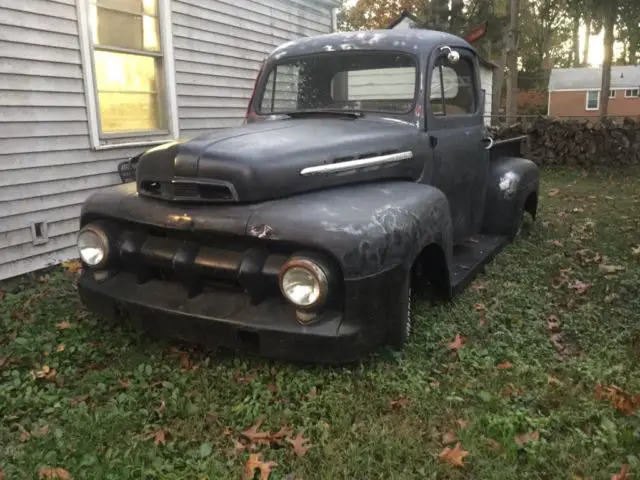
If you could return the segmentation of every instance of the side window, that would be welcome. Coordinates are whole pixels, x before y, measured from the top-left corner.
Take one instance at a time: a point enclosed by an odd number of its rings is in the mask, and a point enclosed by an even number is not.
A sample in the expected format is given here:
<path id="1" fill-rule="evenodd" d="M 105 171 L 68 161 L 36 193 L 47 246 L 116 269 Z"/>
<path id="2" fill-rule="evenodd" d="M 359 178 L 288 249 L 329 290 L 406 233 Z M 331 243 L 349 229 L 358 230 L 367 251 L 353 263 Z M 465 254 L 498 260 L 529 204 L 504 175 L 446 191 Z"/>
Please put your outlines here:
<path id="1" fill-rule="evenodd" d="M 430 86 L 430 103 L 433 114 L 439 116 L 469 115 L 475 113 L 478 102 L 474 86 L 474 73 L 472 63 L 463 57 L 455 65 L 450 63 L 444 55 L 437 60 L 431 75 Z"/>
<path id="2" fill-rule="evenodd" d="M 297 109 L 299 88 L 299 67 L 296 65 L 280 65 L 273 69 L 268 78 L 261 104 L 261 112 L 273 114 L 279 112 L 294 111 Z"/>

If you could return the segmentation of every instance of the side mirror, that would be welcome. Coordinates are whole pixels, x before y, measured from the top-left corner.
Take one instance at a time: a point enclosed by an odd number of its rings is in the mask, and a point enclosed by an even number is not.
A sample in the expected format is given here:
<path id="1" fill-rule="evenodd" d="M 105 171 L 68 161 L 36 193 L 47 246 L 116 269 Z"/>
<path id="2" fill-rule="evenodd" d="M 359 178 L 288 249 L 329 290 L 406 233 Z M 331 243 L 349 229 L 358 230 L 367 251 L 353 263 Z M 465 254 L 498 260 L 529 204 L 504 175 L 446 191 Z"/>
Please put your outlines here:
<path id="1" fill-rule="evenodd" d="M 449 53 L 448 53 L 447 57 L 448 61 L 451 65 L 455 65 L 459 62 L 460 58 L 460 54 L 459 53 L 448 46 L 444 46 L 439 49 L 442 50 L 448 50 Z"/>

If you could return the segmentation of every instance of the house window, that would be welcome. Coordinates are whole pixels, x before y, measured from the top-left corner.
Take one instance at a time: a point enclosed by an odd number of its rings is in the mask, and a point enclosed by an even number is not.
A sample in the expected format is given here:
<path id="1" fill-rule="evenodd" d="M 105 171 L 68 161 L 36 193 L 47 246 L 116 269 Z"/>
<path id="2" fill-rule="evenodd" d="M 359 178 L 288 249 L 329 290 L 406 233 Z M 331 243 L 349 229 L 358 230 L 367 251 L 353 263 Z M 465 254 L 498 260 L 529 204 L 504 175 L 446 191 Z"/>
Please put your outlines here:
<path id="1" fill-rule="evenodd" d="M 616 96 L 616 90 L 611 89 L 610 91 L 609 89 L 609 99 L 614 99 Z"/>
<path id="2" fill-rule="evenodd" d="M 625 90 L 625 98 L 636 98 L 640 96 L 640 89 L 636 88 L 637 89 L 629 89 Z"/>
<path id="3" fill-rule="evenodd" d="M 83 62 L 88 63 L 86 83 L 93 146 L 97 148 L 125 143 L 159 143 L 177 135 L 177 119 L 175 103 L 175 86 L 171 40 L 169 0 L 77 0 L 86 19 L 85 26 L 80 25 L 84 43 Z M 82 23 L 82 14 L 78 19 Z"/>
<path id="4" fill-rule="evenodd" d="M 598 110 L 599 108 L 599 91 L 597 90 L 589 90 L 591 91 L 587 91 L 586 98 L 586 110 Z"/>

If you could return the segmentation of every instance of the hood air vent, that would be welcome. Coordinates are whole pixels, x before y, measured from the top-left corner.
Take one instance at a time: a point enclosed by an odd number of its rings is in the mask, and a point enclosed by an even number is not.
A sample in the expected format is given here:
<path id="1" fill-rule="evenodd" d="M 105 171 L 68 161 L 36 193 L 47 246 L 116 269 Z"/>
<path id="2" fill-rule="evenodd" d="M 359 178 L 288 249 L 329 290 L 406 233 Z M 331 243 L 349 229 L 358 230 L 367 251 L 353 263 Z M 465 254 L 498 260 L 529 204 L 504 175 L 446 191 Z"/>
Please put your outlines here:
<path id="1" fill-rule="evenodd" d="M 221 181 L 218 183 L 201 183 L 186 181 L 142 181 L 140 184 L 140 193 L 146 195 L 171 201 L 192 202 L 214 201 L 223 202 L 237 202 L 237 197 L 235 191 L 232 185 Z"/>

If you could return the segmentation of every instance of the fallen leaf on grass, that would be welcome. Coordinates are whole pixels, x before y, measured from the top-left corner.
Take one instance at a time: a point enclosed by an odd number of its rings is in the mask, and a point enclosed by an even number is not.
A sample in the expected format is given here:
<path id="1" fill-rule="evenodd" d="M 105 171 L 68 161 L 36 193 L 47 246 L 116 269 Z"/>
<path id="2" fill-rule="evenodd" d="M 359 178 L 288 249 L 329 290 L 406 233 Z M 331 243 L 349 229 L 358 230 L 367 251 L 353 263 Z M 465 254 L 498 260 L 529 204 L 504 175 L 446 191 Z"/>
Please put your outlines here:
<path id="1" fill-rule="evenodd" d="M 180 352 L 179 356 L 180 356 L 180 372 L 194 371 L 199 369 L 199 365 L 194 363 L 189 357 L 187 353 L 185 352 Z"/>
<path id="2" fill-rule="evenodd" d="M 57 324 L 56 327 L 57 330 L 64 330 L 72 328 L 74 328 L 74 325 L 67 321 L 64 321 Z"/>
<path id="3" fill-rule="evenodd" d="M 66 469 L 60 468 L 56 468 L 42 467 L 37 470 L 38 479 L 43 480 L 73 480 L 71 475 Z"/>
<path id="4" fill-rule="evenodd" d="M 51 368 L 47 365 L 44 365 L 40 370 L 32 371 L 30 372 L 33 379 L 43 379 L 49 381 L 55 381 L 57 373 L 55 368 Z"/>
<path id="5" fill-rule="evenodd" d="M 63 352 L 65 349 L 65 345 L 63 344 L 61 344 L 57 346 L 56 351 L 59 352 Z"/>
<path id="6" fill-rule="evenodd" d="M 624 414 L 629 415 L 634 413 L 640 406 L 640 394 L 633 396 L 618 387 L 613 385 L 608 387 L 598 384 L 596 387 L 595 395 L 598 400 L 608 400 L 612 406 Z"/>
<path id="7" fill-rule="evenodd" d="M 485 282 L 476 280 L 470 285 L 469 290 L 473 292 L 478 292 L 487 290 L 487 283 Z"/>
<path id="8" fill-rule="evenodd" d="M 237 371 L 234 375 L 234 378 L 237 383 L 241 385 L 247 385 L 251 383 L 256 377 L 257 375 L 256 373 L 252 373 L 248 375 L 244 375 Z"/>
<path id="9" fill-rule="evenodd" d="M 558 240 L 552 240 L 551 244 L 557 247 L 563 247 L 563 242 L 562 242 Z"/>
<path id="10" fill-rule="evenodd" d="M 619 298 L 619 295 L 615 293 L 605 296 L 604 301 L 604 302 L 608 304 L 612 303 Z"/>
<path id="11" fill-rule="evenodd" d="M 496 366 L 496 368 L 501 370 L 514 368 L 512 363 L 508 361 L 504 361 Z"/>
<path id="12" fill-rule="evenodd" d="M 392 410 L 396 410 L 408 406 L 410 402 L 407 396 L 402 396 L 397 399 L 389 402 L 389 406 Z"/>
<path id="13" fill-rule="evenodd" d="M 0 480 L 6 480 L 6 476 L 5 472 L 1 467 L 0 469 Z"/>
<path id="14" fill-rule="evenodd" d="M 632 248 L 631 252 L 633 256 L 637 256 L 640 255 L 640 245 L 636 247 L 632 247 Z"/>
<path id="15" fill-rule="evenodd" d="M 582 294 L 584 293 L 592 287 L 592 284 L 585 283 L 581 281 L 577 280 L 570 285 L 570 288 L 575 289 L 578 294 Z"/>
<path id="16" fill-rule="evenodd" d="M 559 332 L 560 330 L 560 322 L 558 318 L 554 315 L 550 315 L 546 320 L 548 330 L 552 332 Z"/>
<path id="17" fill-rule="evenodd" d="M 502 445 L 494 439 L 488 438 L 486 440 L 485 438 L 489 450 L 496 452 L 501 450 L 502 449 Z"/>
<path id="18" fill-rule="evenodd" d="M 300 434 L 292 439 L 287 437 L 287 442 L 291 444 L 294 452 L 296 456 L 301 457 L 305 455 L 311 446 L 311 444 L 304 445 L 309 441 L 305 438 Z"/>
<path id="19" fill-rule="evenodd" d="M 448 445 L 457 441 L 457 437 L 455 431 L 453 430 L 449 430 L 442 435 L 442 442 L 444 445 Z"/>
<path id="20" fill-rule="evenodd" d="M 515 438 L 515 443 L 520 447 L 524 445 L 533 441 L 538 441 L 540 437 L 540 433 L 537 429 L 536 431 L 520 435 L 516 435 Z"/>
<path id="21" fill-rule="evenodd" d="M 522 389 L 520 389 L 513 384 L 509 384 L 509 385 L 501 390 L 501 395 L 506 398 L 519 396 L 523 393 Z"/>
<path id="22" fill-rule="evenodd" d="M 154 440 L 154 444 L 157 446 L 166 444 L 166 437 L 168 433 L 168 431 L 164 429 L 160 429 L 151 433 L 145 438 L 149 439 L 153 438 Z"/>
<path id="23" fill-rule="evenodd" d="M 599 266 L 599 270 L 606 275 L 616 274 L 624 271 L 627 269 L 623 266 L 615 265 L 610 265 L 600 264 Z"/>
<path id="24" fill-rule="evenodd" d="M 630 467 L 629 464 L 623 464 L 619 472 L 611 477 L 611 480 L 628 480 L 629 478 L 629 471 Z"/>
<path id="25" fill-rule="evenodd" d="M 270 383 L 265 387 L 273 394 L 274 394 L 277 392 L 277 388 L 275 384 L 274 383 Z"/>
<path id="26" fill-rule="evenodd" d="M 130 383 L 129 379 L 118 379 L 118 382 L 120 386 L 124 389 L 128 389 L 130 385 Z"/>
<path id="27" fill-rule="evenodd" d="M 243 476 L 243 480 L 252 480 L 254 477 L 257 469 L 260 473 L 260 480 L 268 480 L 271 472 L 271 469 L 279 465 L 275 462 L 271 461 L 267 462 L 262 462 L 262 453 L 257 453 L 255 454 L 250 454 L 249 458 L 245 466 L 245 470 Z"/>
<path id="28" fill-rule="evenodd" d="M 62 267 L 68 272 L 73 273 L 77 273 L 81 271 L 82 267 L 82 263 L 78 260 L 71 260 L 63 262 L 62 263 Z"/>
<path id="29" fill-rule="evenodd" d="M 155 410 L 160 418 L 161 417 L 162 417 L 166 410 L 166 405 L 164 400 L 162 400 L 160 406 L 156 409 Z"/>
<path id="30" fill-rule="evenodd" d="M 312 399 L 317 397 L 317 387 L 315 386 L 314 385 L 306 395 L 307 400 L 308 399 Z"/>
<path id="31" fill-rule="evenodd" d="M 461 442 L 457 442 L 453 448 L 447 447 L 440 453 L 438 457 L 440 461 L 444 462 L 457 467 L 464 467 L 464 458 L 470 453 L 461 448 Z"/>
<path id="32" fill-rule="evenodd" d="M 270 432 L 260 432 L 259 429 L 263 421 L 261 418 L 256 423 L 246 430 L 240 434 L 251 442 L 254 443 L 269 444 Z"/>
<path id="33" fill-rule="evenodd" d="M 89 395 L 83 395 L 71 399 L 70 401 L 70 405 L 73 406 L 75 406 L 81 403 L 83 403 L 87 401 L 90 397 Z"/>
<path id="34" fill-rule="evenodd" d="M 454 341 L 448 345 L 449 349 L 457 352 L 460 348 L 461 349 L 466 342 L 466 339 L 458 334 L 456 334 Z"/>
<path id="35" fill-rule="evenodd" d="M 49 431 L 49 427 L 45 426 L 35 429 L 30 432 L 26 430 L 20 425 L 18 424 L 19 429 L 21 430 L 21 434 L 20 439 L 23 442 L 27 440 L 32 437 L 41 437 L 46 435 Z"/>
<path id="36" fill-rule="evenodd" d="M 556 196 L 560 191 L 559 189 L 555 188 L 554 189 L 550 189 L 547 193 L 548 196 L 551 197 Z"/>
<path id="37" fill-rule="evenodd" d="M 456 422 L 457 425 L 463 430 L 467 429 L 470 425 L 471 422 L 467 420 L 461 419 L 457 419 Z"/>

